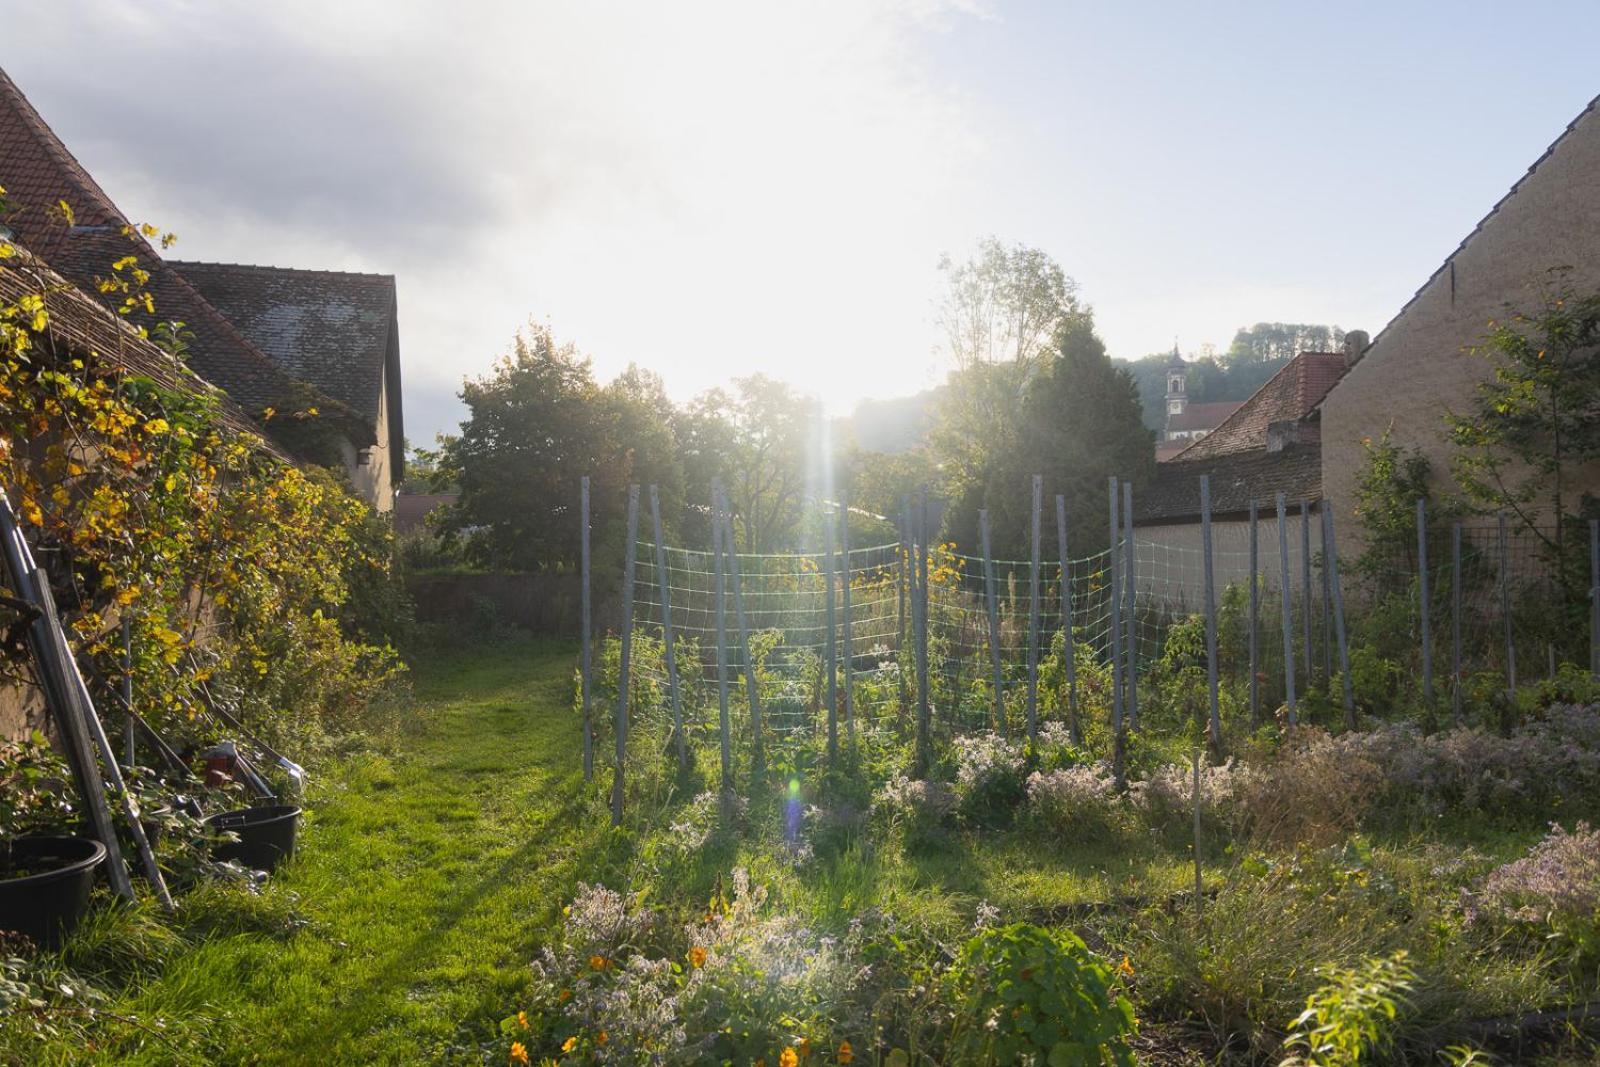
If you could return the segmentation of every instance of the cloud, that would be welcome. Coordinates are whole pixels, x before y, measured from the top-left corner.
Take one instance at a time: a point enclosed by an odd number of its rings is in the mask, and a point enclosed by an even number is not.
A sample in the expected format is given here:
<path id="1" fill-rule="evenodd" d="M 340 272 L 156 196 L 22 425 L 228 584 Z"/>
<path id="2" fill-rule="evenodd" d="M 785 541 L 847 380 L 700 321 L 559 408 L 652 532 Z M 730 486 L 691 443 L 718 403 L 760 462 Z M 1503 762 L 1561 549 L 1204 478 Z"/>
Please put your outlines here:
<path id="1" fill-rule="evenodd" d="M 935 258 L 982 229 L 959 210 L 985 147 L 973 106 L 927 62 L 928 45 L 984 13 L 963 3 L 685 4 L 130 3 L 7 6 L 8 71 L 125 211 L 179 231 L 184 257 L 382 271 L 398 275 L 410 435 L 419 442 L 453 423 L 448 393 L 486 366 L 528 316 L 549 321 L 611 374 L 632 360 L 661 371 L 680 397 L 742 373 L 766 371 L 834 401 L 914 390 L 930 376 Z"/>

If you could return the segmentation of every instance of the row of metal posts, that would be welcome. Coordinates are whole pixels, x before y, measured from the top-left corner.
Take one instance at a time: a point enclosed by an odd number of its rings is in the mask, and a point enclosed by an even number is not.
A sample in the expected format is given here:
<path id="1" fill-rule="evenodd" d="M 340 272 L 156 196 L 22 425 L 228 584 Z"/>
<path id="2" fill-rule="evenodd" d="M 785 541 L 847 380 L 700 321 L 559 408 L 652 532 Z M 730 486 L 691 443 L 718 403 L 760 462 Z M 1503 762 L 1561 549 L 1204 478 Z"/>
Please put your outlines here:
<path id="1" fill-rule="evenodd" d="M 1109 479 L 1109 656 L 1112 669 L 1113 772 L 1122 783 L 1127 730 L 1138 729 L 1136 560 L 1131 484 Z M 729 709 L 726 603 L 731 597 L 739 631 L 756 769 L 764 764 L 760 703 L 742 594 L 731 509 L 719 485 L 714 485 L 710 510 L 722 785 L 732 788 L 732 742 Z M 896 626 L 902 646 L 910 622 L 916 684 L 916 761 L 921 773 L 931 765 L 928 659 L 930 535 L 927 493 L 923 490 L 915 507 L 902 501 Z M 838 762 L 838 669 L 843 659 L 845 720 L 849 741 L 854 742 L 853 656 L 847 504 L 840 502 L 844 652 L 840 655 L 834 605 L 835 560 L 833 518 L 825 524 L 827 752 L 831 766 Z M 639 486 L 629 487 L 621 643 L 615 729 L 616 752 L 612 794 L 613 822 L 621 822 L 627 729 Z M 1325 676 L 1331 666 L 1330 635 L 1337 650 L 1345 725 L 1357 727 L 1333 514 L 1324 505 L 1319 509 L 1323 566 Z M 1222 742 L 1217 655 L 1217 608 L 1209 477 L 1200 477 L 1208 697 L 1207 733 L 1213 757 L 1220 757 Z M 1042 477 L 1033 476 L 1026 707 L 1028 740 L 1037 740 L 1040 633 Z M 580 498 L 582 597 L 581 691 L 584 777 L 593 773 L 589 478 L 582 478 Z M 687 746 L 674 645 L 671 603 L 657 489 L 649 488 L 675 749 L 681 766 L 687 766 Z M 1074 742 L 1081 742 L 1069 549 L 1064 496 L 1055 496 L 1069 730 Z M 1289 560 L 1287 500 L 1282 492 L 1275 497 L 1286 713 L 1290 725 L 1299 721 Z M 995 571 L 986 509 L 979 521 L 992 676 L 993 717 L 1002 737 L 1009 738 Z M 1249 505 L 1249 709 L 1252 728 L 1260 723 L 1259 561 L 1259 504 Z M 1434 698 L 1426 504 L 1416 502 L 1423 695 L 1430 704 Z M 1455 721 L 1461 721 L 1461 523 L 1452 526 L 1452 708 Z M 1516 687 L 1506 515 L 1498 516 L 1499 592 L 1505 633 L 1507 694 L 1514 698 Z M 1302 652 L 1308 680 L 1313 663 L 1310 503 L 1301 501 Z M 1591 672 L 1600 677 L 1600 520 L 1590 520 Z M 901 674 L 902 703 L 909 696 Z"/>

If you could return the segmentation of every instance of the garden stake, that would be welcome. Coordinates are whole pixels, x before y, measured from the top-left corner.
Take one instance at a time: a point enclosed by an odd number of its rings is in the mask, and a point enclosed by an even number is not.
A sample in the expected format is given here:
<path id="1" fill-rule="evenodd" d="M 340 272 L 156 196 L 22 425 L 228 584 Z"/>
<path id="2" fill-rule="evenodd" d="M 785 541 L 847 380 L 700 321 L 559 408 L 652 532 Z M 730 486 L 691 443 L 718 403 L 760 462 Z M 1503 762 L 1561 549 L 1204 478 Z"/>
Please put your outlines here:
<path id="1" fill-rule="evenodd" d="M 1282 637 L 1284 661 L 1285 701 L 1289 725 L 1294 725 L 1297 721 L 1293 649 L 1292 644 L 1292 621 L 1287 538 L 1285 493 L 1278 493 L 1275 500 L 1280 556 L 1280 595 L 1282 611 Z"/>
<path id="2" fill-rule="evenodd" d="M 710 515 L 714 577 L 714 610 L 716 639 L 715 659 L 719 702 L 719 725 L 722 792 L 726 793 L 732 788 L 732 764 L 727 665 L 725 603 L 725 576 L 723 527 L 718 513 L 721 491 L 720 482 L 713 481 Z"/>
<path id="3" fill-rule="evenodd" d="M 1429 590 L 1426 514 L 1426 500 L 1420 497 L 1416 502 L 1416 517 L 1419 569 L 1419 614 L 1421 645 L 1424 703 L 1431 711 L 1434 696 L 1432 672 L 1431 639 L 1431 604 Z"/>
<path id="4" fill-rule="evenodd" d="M 722 514 L 724 526 L 724 544 L 730 547 L 727 557 L 736 619 L 739 632 L 747 701 L 752 733 L 752 758 L 754 775 L 759 778 L 764 769 L 764 743 L 758 682 L 756 677 L 748 626 L 742 595 L 742 585 L 730 504 L 724 492 L 722 498 Z"/>
<path id="5" fill-rule="evenodd" d="M 1030 615 L 1028 645 L 1027 729 L 1030 743 L 1037 742 L 1037 687 L 1040 617 L 1040 549 L 1042 486 L 1042 475 L 1035 474 L 1032 479 L 1031 542 L 1030 573 Z"/>
<path id="6" fill-rule="evenodd" d="M 1067 697 L 1069 736 L 1075 745 L 1082 745 L 1082 735 L 1078 712 L 1078 691 L 1075 664 L 1075 640 L 1073 626 L 1073 604 L 1066 513 L 1064 495 L 1055 496 L 1060 564 L 1064 651 L 1064 663 L 1068 690 Z M 998 678 L 998 662 L 995 671 Z"/>
<path id="7" fill-rule="evenodd" d="M 852 599 L 850 573 L 849 512 L 847 495 L 841 494 L 839 503 L 842 573 L 841 590 L 844 698 L 847 738 L 853 748 L 855 743 L 853 683 Z"/>
<path id="8" fill-rule="evenodd" d="M 1331 590 L 1334 604 L 1334 618 L 1340 670 L 1342 678 L 1343 703 L 1346 729 L 1353 731 L 1357 729 L 1345 618 L 1338 560 L 1335 520 L 1331 506 L 1322 509 L 1325 539 L 1328 546 L 1327 565 L 1330 571 Z"/>
<path id="9" fill-rule="evenodd" d="M 1002 739 L 1009 739 L 1005 712 L 1003 678 L 995 577 L 991 553 L 991 543 L 988 513 L 987 509 L 980 509 L 979 514 L 980 540 L 983 557 L 983 569 L 992 671 L 993 713 L 998 731 Z"/>
<path id="10" fill-rule="evenodd" d="M 1458 728 L 1462 723 L 1461 663 L 1462 655 L 1461 605 L 1462 599 L 1462 523 L 1454 522 L 1452 528 L 1452 720 Z"/>
<path id="11" fill-rule="evenodd" d="M 586 783 L 591 781 L 593 773 L 593 733 L 591 703 L 592 635 L 590 565 L 589 477 L 585 474 L 580 481 L 580 559 L 581 581 L 581 645 L 580 660 L 583 776 Z"/>
<path id="12" fill-rule="evenodd" d="M 1309 689 L 1314 682 L 1312 611 L 1313 607 L 1309 502 L 1303 499 L 1299 504 L 1302 551 L 1302 625 L 1303 657 L 1305 672 L 1305 684 Z"/>
<path id="13" fill-rule="evenodd" d="M 1136 618 L 1136 587 L 1137 575 L 1132 503 L 1132 482 L 1122 482 L 1123 533 L 1125 546 L 1124 586 L 1125 592 L 1125 609 L 1127 674 L 1126 693 L 1128 731 L 1138 730 L 1137 667 L 1138 646 Z"/>
<path id="14" fill-rule="evenodd" d="M 1118 538 L 1119 517 L 1118 512 L 1118 479 L 1113 476 L 1108 479 L 1109 505 L 1109 552 L 1108 565 L 1110 582 L 1108 586 L 1111 620 L 1109 634 L 1112 674 L 1112 694 L 1113 772 L 1116 788 L 1120 791 L 1126 788 L 1124 757 L 1125 752 L 1124 715 L 1122 692 L 1120 598 L 1117 594 L 1119 589 Z"/>
<path id="15" fill-rule="evenodd" d="M 1509 550 L 1506 513 L 1502 510 L 1498 515 L 1499 583 L 1506 656 L 1507 699 L 1509 704 L 1514 706 L 1517 685 L 1515 653 L 1510 596 Z"/>
<path id="16" fill-rule="evenodd" d="M 135 724 L 133 718 L 133 697 L 131 639 L 131 620 L 125 613 L 121 621 L 121 665 L 122 669 L 121 694 L 125 710 L 124 723 L 124 736 L 126 755 L 126 766 L 131 770 L 136 764 L 137 757 Z"/>
<path id="17" fill-rule="evenodd" d="M 823 572 L 825 591 L 825 659 L 827 714 L 827 752 L 830 769 L 838 766 L 837 679 L 836 620 L 835 614 L 834 589 L 836 563 L 834 553 L 834 522 L 827 514 L 824 506 L 825 565 Z"/>
<path id="18" fill-rule="evenodd" d="M 1223 746 L 1218 687 L 1216 598 L 1215 589 L 1209 475 L 1201 475 L 1200 480 L 1207 663 L 1209 698 L 1209 719 L 1210 747 L 1213 759 L 1220 762 Z"/>
<path id="19" fill-rule="evenodd" d="M 1204 902 L 1201 853 L 1201 796 L 1200 753 L 1197 748 L 1191 753 L 1193 780 L 1193 809 L 1195 896 L 1195 906 L 1197 917 L 1203 916 Z"/>
<path id="20" fill-rule="evenodd" d="M 1249 507 L 1249 602 L 1248 641 L 1249 675 L 1248 681 L 1250 722 L 1252 730 L 1259 726 L 1259 670 L 1258 625 L 1259 617 L 1258 506 L 1256 500 L 1251 500 Z"/>
<path id="21" fill-rule="evenodd" d="M 130 901 L 134 899 L 132 884 L 113 823 L 97 764 L 84 707 L 79 702 L 78 694 L 64 668 L 71 657 L 57 619 L 47 577 L 39 573 L 6 494 L 0 489 L 0 544 L 11 589 L 32 609 L 25 630 L 47 704 L 61 731 L 65 753 L 96 839 L 108 849 L 107 875 L 114 893 Z"/>
<path id="22" fill-rule="evenodd" d="M 617 707 L 614 727 L 615 739 L 615 764 L 612 795 L 612 826 L 618 826 L 622 823 L 626 747 L 628 730 L 628 702 L 631 683 L 631 646 L 638 518 L 639 486 L 635 484 L 629 486 L 626 525 L 626 544 L 623 583 L 622 619 Z"/>
<path id="23" fill-rule="evenodd" d="M 688 765 L 685 732 L 683 722 L 680 686 L 676 662 L 671 603 L 660 512 L 658 486 L 651 484 L 649 491 L 655 547 L 655 557 L 661 603 L 661 617 L 664 654 L 673 718 L 674 739 L 680 770 L 686 770 Z"/>

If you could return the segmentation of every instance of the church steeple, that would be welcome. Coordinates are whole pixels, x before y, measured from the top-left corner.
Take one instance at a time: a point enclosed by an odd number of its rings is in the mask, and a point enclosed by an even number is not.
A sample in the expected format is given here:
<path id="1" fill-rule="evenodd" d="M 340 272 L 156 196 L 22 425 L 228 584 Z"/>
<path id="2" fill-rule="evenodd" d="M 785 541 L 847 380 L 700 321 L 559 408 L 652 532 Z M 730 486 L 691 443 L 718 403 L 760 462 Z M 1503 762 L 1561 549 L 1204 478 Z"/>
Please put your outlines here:
<path id="1" fill-rule="evenodd" d="M 1166 412 L 1169 422 L 1172 417 L 1183 414 L 1187 404 L 1186 387 L 1187 365 L 1181 356 L 1175 339 L 1172 357 L 1167 366 L 1166 379 L 1167 383 L 1166 400 Z"/>

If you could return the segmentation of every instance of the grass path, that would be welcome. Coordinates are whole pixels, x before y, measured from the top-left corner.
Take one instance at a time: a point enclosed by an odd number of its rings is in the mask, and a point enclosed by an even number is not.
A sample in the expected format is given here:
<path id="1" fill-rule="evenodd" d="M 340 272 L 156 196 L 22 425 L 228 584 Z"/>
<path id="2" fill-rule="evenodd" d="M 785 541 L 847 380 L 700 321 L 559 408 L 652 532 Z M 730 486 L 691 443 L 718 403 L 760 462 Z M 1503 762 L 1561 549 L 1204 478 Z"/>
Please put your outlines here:
<path id="1" fill-rule="evenodd" d="M 217 1062 L 276 1064 L 435 1063 L 461 1035 L 462 1019 L 486 1028 L 505 1014 L 524 982 L 534 943 L 587 857 L 575 723 L 568 711 L 571 651 L 559 643 L 530 643 L 447 656 L 419 665 L 415 677 L 420 719 L 397 758 L 361 757 L 336 765 L 314 789 L 301 853 L 278 882 L 299 895 L 312 926 L 286 939 L 243 933 L 210 940 L 185 954 L 119 1007 L 147 1019 L 160 1015 L 176 1022 L 200 1013 L 217 1018 Z M 171 1052 L 149 1044 L 143 1062 L 159 1062 Z"/>

